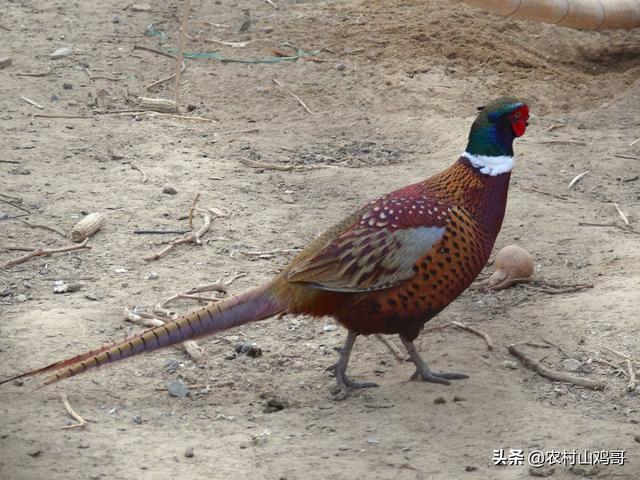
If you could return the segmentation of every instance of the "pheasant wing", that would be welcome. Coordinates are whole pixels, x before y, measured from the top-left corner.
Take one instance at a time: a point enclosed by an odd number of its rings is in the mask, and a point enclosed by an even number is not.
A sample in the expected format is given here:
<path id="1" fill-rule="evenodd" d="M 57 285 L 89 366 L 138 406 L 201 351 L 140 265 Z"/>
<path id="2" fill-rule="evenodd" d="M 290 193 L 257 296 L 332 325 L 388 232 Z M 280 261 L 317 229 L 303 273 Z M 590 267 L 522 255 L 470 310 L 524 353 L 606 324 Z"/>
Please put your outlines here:
<path id="1" fill-rule="evenodd" d="M 287 275 L 288 281 L 308 283 L 319 289 L 344 292 L 360 292 L 389 288 L 415 275 L 414 266 L 442 237 L 445 231 L 448 211 L 447 206 L 436 200 L 425 198 L 420 199 L 418 204 L 413 197 L 384 197 L 370 205 L 357 221 L 311 256 L 292 266 Z"/>

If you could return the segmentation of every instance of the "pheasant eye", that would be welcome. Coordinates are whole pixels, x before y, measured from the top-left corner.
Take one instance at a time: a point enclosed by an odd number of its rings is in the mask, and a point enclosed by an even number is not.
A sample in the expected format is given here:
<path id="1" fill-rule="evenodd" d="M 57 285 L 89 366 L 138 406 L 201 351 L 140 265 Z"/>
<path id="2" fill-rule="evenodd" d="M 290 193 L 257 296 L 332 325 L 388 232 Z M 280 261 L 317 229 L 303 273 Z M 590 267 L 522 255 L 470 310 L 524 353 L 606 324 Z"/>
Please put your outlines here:
<path id="1" fill-rule="evenodd" d="M 522 112 L 518 111 L 516 112 L 515 113 L 515 119 L 520 119 L 521 117 L 521 113 Z"/>

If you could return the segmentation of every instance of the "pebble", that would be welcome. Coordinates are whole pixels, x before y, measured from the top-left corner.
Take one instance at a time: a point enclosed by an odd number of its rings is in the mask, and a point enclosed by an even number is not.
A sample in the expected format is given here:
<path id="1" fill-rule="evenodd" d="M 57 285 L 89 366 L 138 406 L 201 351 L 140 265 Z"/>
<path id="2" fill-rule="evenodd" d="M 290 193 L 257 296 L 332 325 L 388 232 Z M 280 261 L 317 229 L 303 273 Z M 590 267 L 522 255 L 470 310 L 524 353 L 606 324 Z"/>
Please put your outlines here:
<path id="1" fill-rule="evenodd" d="M 50 54 L 50 58 L 55 59 L 60 59 L 68 56 L 72 54 L 72 48 L 68 47 L 61 47 Z"/>
<path id="2" fill-rule="evenodd" d="M 130 6 L 130 10 L 134 12 L 147 12 L 151 10 L 151 5 L 146 3 L 141 3 L 139 4 L 135 4 Z"/>
<path id="3" fill-rule="evenodd" d="M 53 293 L 70 293 L 75 292 L 80 290 L 82 286 L 76 283 L 74 284 L 65 284 L 63 280 L 54 281 L 53 289 Z"/>
<path id="4" fill-rule="evenodd" d="M 581 368 L 582 364 L 581 362 L 575 359 L 566 359 L 562 361 L 562 365 L 563 369 L 569 372 L 575 372 Z"/>
<path id="5" fill-rule="evenodd" d="M 28 169 L 18 166 L 20 167 L 16 167 L 8 171 L 9 174 L 18 175 L 28 175 L 31 173 Z"/>
<path id="6" fill-rule="evenodd" d="M 135 415 L 133 416 L 132 417 L 132 422 L 135 424 L 142 424 L 142 417 L 139 415 Z"/>
<path id="7" fill-rule="evenodd" d="M 460 396 L 456 395 L 455 394 L 452 400 L 454 401 L 452 402 L 457 402 L 466 401 L 466 399 Z"/>
<path id="8" fill-rule="evenodd" d="M 194 447 L 187 447 L 185 450 L 184 455 L 186 458 L 190 458 L 194 457 Z"/>
<path id="9" fill-rule="evenodd" d="M 265 407 L 263 410 L 264 413 L 272 413 L 283 410 L 288 406 L 288 402 L 282 400 L 274 399 L 269 399 L 266 403 Z"/>
<path id="10" fill-rule="evenodd" d="M 65 82 L 63 84 L 63 89 L 68 90 L 72 89 L 73 87 L 73 85 L 71 83 Z"/>
<path id="11" fill-rule="evenodd" d="M 340 62 L 339 62 L 335 64 L 335 69 L 339 71 L 344 71 L 346 69 L 346 65 L 344 63 Z"/>
<path id="12" fill-rule="evenodd" d="M 0 69 L 6 68 L 12 64 L 12 58 L 10 57 L 0 57 Z"/>
<path id="13" fill-rule="evenodd" d="M 436 398 L 435 398 L 433 403 L 436 404 L 444 404 L 446 403 L 446 399 L 444 397 L 440 396 Z"/>
<path id="14" fill-rule="evenodd" d="M 9 287 L 5 287 L 4 289 L 0 290 L 0 297 L 6 297 L 12 295 L 13 293 L 12 289 Z"/>
<path id="15" fill-rule="evenodd" d="M 464 467 L 465 472 L 471 472 L 477 470 L 478 467 L 470 465 L 468 465 Z"/>
<path id="16" fill-rule="evenodd" d="M 115 15 L 112 15 L 111 20 L 112 23 L 116 24 L 120 23 L 120 20 L 119 16 Z"/>
<path id="17" fill-rule="evenodd" d="M 3 220 L 9 218 L 9 214 L 8 214 L 4 212 L 0 212 L 0 220 Z"/>
<path id="18" fill-rule="evenodd" d="M 162 193 L 164 193 L 170 195 L 175 195 L 178 193 L 176 189 L 173 186 L 169 185 L 165 185 L 162 189 Z"/>
<path id="19" fill-rule="evenodd" d="M 328 332 L 337 330 L 337 326 L 335 325 L 326 325 L 323 327 L 323 331 L 326 332 Z"/>
<path id="20" fill-rule="evenodd" d="M 367 439 L 367 443 L 370 444 L 377 444 L 380 442 L 374 437 L 368 437 Z"/>
<path id="21" fill-rule="evenodd" d="M 93 293 L 88 293 L 84 295 L 84 299 L 85 298 L 92 301 L 97 301 L 101 299 L 101 295 L 95 292 Z"/>
<path id="22" fill-rule="evenodd" d="M 257 343 L 248 342 L 244 342 L 237 345 L 235 349 L 237 353 L 246 355 L 252 358 L 256 358 L 262 356 L 262 350 L 258 347 Z"/>
<path id="23" fill-rule="evenodd" d="M 174 359 L 167 359 L 165 362 L 164 367 L 165 371 L 171 373 L 175 372 L 180 366 L 180 362 L 178 360 Z"/>
<path id="24" fill-rule="evenodd" d="M 505 360 L 502 364 L 503 368 L 514 370 L 518 369 L 518 363 L 514 361 L 509 360 Z"/>
<path id="25" fill-rule="evenodd" d="M 37 449 L 32 449 L 28 451 L 27 452 L 28 455 L 35 458 L 35 457 L 39 456 L 42 452 L 41 450 L 36 448 Z"/>
<path id="26" fill-rule="evenodd" d="M 24 302 L 28 300 L 27 296 L 23 294 L 18 294 L 16 298 L 18 302 Z"/>
<path id="27" fill-rule="evenodd" d="M 638 443 L 640 443 L 640 435 L 635 435 L 634 438 L 634 440 Z"/>
<path id="28" fill-rule="evenodd" d="M 167 385 L 168 394 L 175 397 L 183 398 L 190 394 L 188 387 L 180 380 L 174 380 Z"/>
<path id="29" fill-rule="evenodd" d="M 154 272 L 149 272 L 146 278 L 149 280 L 154 280 L 158 278 L 159 277 L 158 273 Z"/>

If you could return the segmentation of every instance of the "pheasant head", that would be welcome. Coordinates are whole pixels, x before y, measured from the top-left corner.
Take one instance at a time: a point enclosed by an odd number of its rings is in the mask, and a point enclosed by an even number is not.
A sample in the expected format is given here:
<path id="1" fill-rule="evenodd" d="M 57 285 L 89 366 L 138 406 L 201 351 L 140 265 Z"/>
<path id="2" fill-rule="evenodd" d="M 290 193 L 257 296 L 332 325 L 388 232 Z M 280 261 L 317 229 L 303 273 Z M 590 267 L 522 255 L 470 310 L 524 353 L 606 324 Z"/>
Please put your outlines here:
<path id="1" fill-rule="evenodd" d="M 467 146 L 463 156 L 469 160 L 472 165 L 483 173 L 493 176 L 512 171 L 513 163 L 513 140 L 523 135 L 528 125 L 529 110 L 526 104 L 512 97 L 503 97 L 481 108 L 478 116 L 472 125 Z"/>

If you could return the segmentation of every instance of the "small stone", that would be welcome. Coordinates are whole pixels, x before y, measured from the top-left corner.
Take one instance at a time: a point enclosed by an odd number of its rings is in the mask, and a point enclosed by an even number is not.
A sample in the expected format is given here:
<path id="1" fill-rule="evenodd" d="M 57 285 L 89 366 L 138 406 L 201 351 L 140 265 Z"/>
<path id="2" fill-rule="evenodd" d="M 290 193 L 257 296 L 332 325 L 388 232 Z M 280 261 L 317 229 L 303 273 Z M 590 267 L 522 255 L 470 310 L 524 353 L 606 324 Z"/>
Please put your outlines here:
<path id="1" fill-rule="evenodd" d="M 53 101 L 58 101 L 59 99 L 59 97 L 57 95 L 53 94 L 52 96 L 51 94 L 50 100 Z"/>
<path id="2" fill-rule="evenodd" d="M 554 467 L 549 466 L 537 467 L 533 467 L 533 466 L 529 468 L 529 474 L 530 476 L 539 477 L 547 477 L 552 476 L 555 470 Z"/>
<path id="3" fill-rule="evenodd" d="M 154 272 L 149 272 L 146 278 L 149 280 L 153 280 L 158 279 L 159 276 L 158 273 Z"/>
<path id="4" fill-rule="evenodd" d="M 4 212 L 0 212 L 0 220 L 4 220 L 8 218 L 9 218 L 10 215 Z"/>
<path id="5" fill-rule="evenodd" d="M 344 63 L 340 62 L 339 62 L 335 64 L 335 69 L 339 71 L 344 71 L 346 69 L 346 65 Z"/>
<path id="6" fill-rule="evenodd" d="M 186 458 L 190 458 L 194 457 L 194 448 L 192 447 L 187 447 L 185 450 L 184 455 Z"/>
<path id="7" fill-rule="evenodd" d="M 21 379 L 15 379 L 13 383 L 14 385 L 20 387 L 24 385 L 24 381 Z"/>
<path id="8" fill-rule="evenodd" d="M 63 89 L 68 90 L 72 89 L 73 87 L 73 85 L 71 83 L 65 82 L 63 84 Z"/>
<path id="9" fill-rule="evenodd" d="M 503 369 L 504 368 L 514 370 L 518 369 L 518 363 L 514 361 L 508 360 L 506 360 L 502 362 Z"/>
<path id="10" fill-rule="evenodd" d="M 446 403 L 446 399 L 444 397 L 440 396 L 436 398 L 435 398 L 433 403 L 436 404 L 444 404 Z"/>
<path id="11" fill-rule="evenodd" d="M 241 144 L 240 146 L 240 150 L 247 151 L 245 150 L 250 150 L 251 148 L 251 146 L 247 144 Z"/>
<path id="12" fill-rule="evenodd" d="M 88 293 L 84 295 L 84 299 L 85 298 L 92 301 L 97 301 L 101 299 L 101 295 L 95 292 L 91 293 Z"/>
<path id="13" fill-rule="evenodd" d="M 27 296 L 23 294 L 19 294 L 18 296 L 17 294 L 16 300 L 19 302 L 24 302 L 28 300 Z"/>
<path id="14" fill-rule="evenodd" d="M 12 63 L 12 58 L 10 57 L 0 57 L 0 69 L 3 69 L 11 65 Z"/>
<path id="15" fill-rule="evenodd" d="M 374 437 L 368 437 L 367 439 L 367 443 L 370 444 L 377 444 L 380 442 Z"/>
<path id="16" fill-rule="evenodd" d="M 79 449 L 86 449 L 90 447 L 90 446 L 87 442 L 83 441 L 82 440 L 78 446 Z"/>
<path id="17" fill-rule="evenodd" d="M 173 372 L 177 371 L 180 366 L 180 362 L 178 360 L 174 359 L 167 359 L 165 362 L 164 367 L 165 371 L 169 373 L 173 373 Z"/>
<path id="18" fill-rule="evenodd" d="M 118 268 L 114 269 L 114 272 L 117 273 L 127 273 L 128 271 L 127 269 L 123 268 Z"/>
<path id="19" fill-rule="evenodd" d="M 246 355 L 252 358 L 257 358 L 262 356 L 262 350 L 258 347 L 256 343 L 248 342 L 244 342 L 236 346 L 235 350 L 237 353 Z"/>
<path id="20" fill-rule="evenodd" d="M 466 399 L 455 394 L 452 400 L 454 401 L 452 402 L 457 402 L 466 401 Z"/>
<path id="21" fill-rule="evenodd" d="M 288 402 L 282 400 L 274 399 L 269 399 L 266 403 L 265 407 L 263 410 L 264 413 L 272 413 L 283 410 L 288 406 Z"/>
<path id="22" fill-rule="evenodd" d="M 8 171 L 9 174 L 16 175 L 29 175 L 31 172 L 27 169 L 23 167 L 19 166 L 20 167 L 16 167 Z"/>
<path id="23" fill-rule="evenodd" d="M 50 54 L 50 58 L 55 59 L 60 59 L 68 56 L 72 54 L 72 48 L 68 47 L 61 47 Z"/>
<path id="24" fill-rule="evenodd" d="M 468 465 L 464 467 L 464 471 L 467 472 L 469 472 L 476 471 L 478 467 L 470 465 Z"/>
<path id="25" fill-rule="evenodd" d="M 5 287 L 4 289 L 0 290 L 0 297 L 7 297 L 13 294 L 13 292 L 11 288 L 9 287 Z"/>
<path id="26" fill-rule="evenodd" d="M 634 441 L 637 441 L 635 442 L 640 443 L 640 435 L 635 435 L 634 437 Z"/>
<path id="27" fill-rule="evenodd" d="M 111 20 L 112 23 L 116 24 L 120 23 L 120 20 L 119 16 L 115 15 L 112 15 Z"/>
<path id="28" fill-rule="evenodd" d="M 323 327 L 323 331 L 325 332 L 329 332 L 337 330 L 337 326 L 335 325 L 326 325 Z"/>
<path id="29" fill-rule="evenodd" d="M 130 10 L 134 12 L 147 12 L 151 10 L 151 5 L 146 3 L 139 3 L 141 4 L 137 4 L 131 5 Z"/>
<path id="30" fill-rule="evenodd" d="M 181 380 L 175 380 L 168 384 L 167 388 L 169 395 L 176 397 L 182 398 L 186 397 L 190 393 L 188 388 Z"/>
<path id="31" fill-rule="evenodd" d="M 36 457 L 38 457 L 42 452 L 40 449 L 36 448 L 28 451 L 27 452 L 28 455 L 35 458 Z"/>
<path id="32" fill-rule="evenodd" d="M 178 193 L 176 189 L 173 186 L 169 185 L 165 185 L 162 189 L 162 193 L 164 193 L 170 195 L 175 195 Z"/>
<path id="33" fill-rule="evenodd" d="M 575 372 L 581 368 L 582 364 L 581 362 L 575 359 L 566 359 L 562 361 L 562 365 L 563 369 L 569 372 Z"/>
<path id="34" fill-rule="evenodd" d="M 133 416 L 132 417 L 132 422 L 135 424 L 142 424 L 142 417 L 139 415 L 135 415 Z"/>

